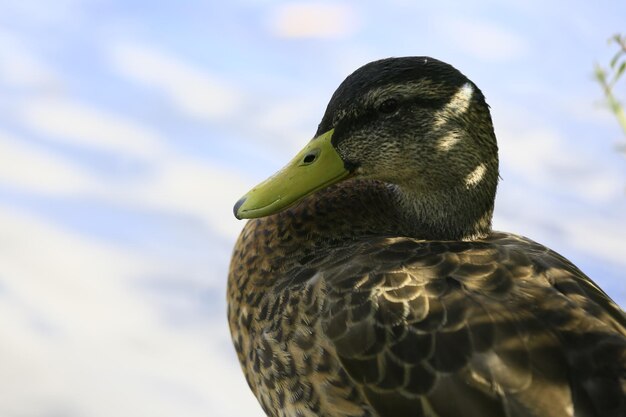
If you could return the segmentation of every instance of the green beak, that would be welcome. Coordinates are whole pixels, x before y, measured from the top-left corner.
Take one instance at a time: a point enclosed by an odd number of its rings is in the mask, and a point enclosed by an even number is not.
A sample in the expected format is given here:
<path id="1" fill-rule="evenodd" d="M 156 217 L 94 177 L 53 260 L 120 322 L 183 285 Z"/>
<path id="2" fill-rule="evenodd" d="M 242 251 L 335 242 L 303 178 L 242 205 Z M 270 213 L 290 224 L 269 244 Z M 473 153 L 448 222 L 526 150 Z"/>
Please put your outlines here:
<path id="1" fill-rule="evenodd" d="M 255 187 L 237 202 L 234 207 L 234 214 L 237 219 L 262 217 L 276 213 L 288 207 L 314 192 L 340 181 L 348 176 L 349 172 L 345 167 L 343 161 L 331 143 L 333 128 L 327 132 L 314 138 L 292 159 L 290 163 L 271 177 Z"/>

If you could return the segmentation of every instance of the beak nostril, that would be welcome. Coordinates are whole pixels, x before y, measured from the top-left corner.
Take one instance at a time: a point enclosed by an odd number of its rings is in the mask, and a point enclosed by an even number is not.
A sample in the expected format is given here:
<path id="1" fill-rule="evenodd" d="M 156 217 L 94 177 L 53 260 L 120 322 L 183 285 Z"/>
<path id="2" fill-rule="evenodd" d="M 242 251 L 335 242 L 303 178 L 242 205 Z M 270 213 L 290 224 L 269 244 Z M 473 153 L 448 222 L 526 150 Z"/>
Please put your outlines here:
<path id="1" fill-rule="evenodd" d="M 319 149 L 315 149 L 305 155 L 302 161 L 302 164 L 307 165 L 312 163 L 315 162 L 320 153 Z"/>

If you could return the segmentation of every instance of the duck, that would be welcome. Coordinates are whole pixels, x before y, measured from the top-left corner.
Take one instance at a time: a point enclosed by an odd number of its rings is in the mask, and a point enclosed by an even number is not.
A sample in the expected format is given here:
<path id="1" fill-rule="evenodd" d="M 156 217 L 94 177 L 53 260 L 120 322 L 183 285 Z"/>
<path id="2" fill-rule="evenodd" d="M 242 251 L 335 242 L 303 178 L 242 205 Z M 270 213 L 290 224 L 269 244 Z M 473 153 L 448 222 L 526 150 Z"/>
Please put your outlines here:
<path id="1" fill-rule="evenodd" d="M 626 417 L 626 314 L 603 290 L 569 260 L 554 251 L 523 236 L 492 230 L 492 218 L 499 175 L 498 147 L 489 108 L 481 89 L 453 66 L 430 57 L 398 57 L 369 62 L 348 76 L 333 94 L 312 140 L 281 170 L 252 189 L 234 205 L 234 216 L 247 221 L 234 247 L 227 281 L 228 321 L 235 349 L 248 385 L 268 417 Z"/>

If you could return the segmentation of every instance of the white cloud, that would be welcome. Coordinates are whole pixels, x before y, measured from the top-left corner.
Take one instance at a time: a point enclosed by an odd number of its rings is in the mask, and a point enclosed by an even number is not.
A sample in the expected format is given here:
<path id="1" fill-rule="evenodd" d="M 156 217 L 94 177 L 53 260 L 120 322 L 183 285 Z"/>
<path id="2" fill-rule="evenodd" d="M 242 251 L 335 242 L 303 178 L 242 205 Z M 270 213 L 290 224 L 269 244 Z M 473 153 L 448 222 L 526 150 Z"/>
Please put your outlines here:
<path id="1" fill-rule="evenodd" d="M 8 17 L 13 20 L 26 21 L 42 26 L 52 24 L 66 24 L 70 21 L 83 20 L 85 9 L 88 7 L 101 2 L 101 0 L 58 0 L 53 3 L 42 2 L 39 0 L 23 0 L 18 2 L 0 2 L 0 15 Z"/>
<path id="2" fill-rule="evenodd" d="M 0 134 L 0 149 L 7 162 L 0 165 L 0 183 L 31 192 L 56 195 L 77 194 L 100 201 L 106 201 L 129 208 L 149 211 L 162 210 L 188 215 L 201 219 L 221 236 L 234 239 L 243 225 L 232 216 L 232 206 L 252 184 L 245 182 L 235 173 L 180 154 L 157 143 L 150 146 L 125 149 L 122 143 L 106 144 L 106 146 L 126 154 L 145 153 L 143 162 L 149 164 L 150 170 L 139 178 L 127 179 L 122 187 L 118 181 L 108 181 L 106 177 L 96 177 L 91 173 L 70 160 L 64 160 L 50 153 L 29 145 L 10 135 Z M 149 152 L 161 148 L 152 156 Z M 73 138 L 80 141 L 81 135 Z M 103 145 L 97 142 L 96 147 Z"/>
<path id="3" fill-rule="evenodd" d="M 504 127 L 498 128 L 500 152 L 503 170 L 509 170 L 539 188 L 551 187 L 575 198 L 583 198 L 588 202 L 608 202 L 616 196 L 621 194 L 623 189 L 623 177 L 614 166 L 601 164 L 572 141 L 566 141 L 559 131 L 547 126 L 540 125 L 525 129 L 504 123 Z"/>
<path id="4" fill-rule="evenodd" d="M 600 163 L 606 161 L 606 156 L 598 152 L 586 150 L 584 142 L 566 138 L 562 126 L 554 124 L 528 106 L 516 106 L 504 100 L 494 99 L 492 103 L 501 161 L 501 171 L 511 173 L 538 188 L 559 190 L 562 195 L 569 195 L 571 198 L 593 204 L 605 204 L 623 194 L 623 176 L 617 164 L 611 163 Z"/>
<path id="5" fill-rule="evenodd" d="M 432 26 L 442 40 L 450 42 L 461 50 L 475 58 L 487 61 L 508 61 L 522 58 L 528 54 L 530 48 L 526 39 L 504 27 L 488 21 L 482 21 L 477 19 L 445 17 L 433 19 Z"/>
<path id="6" fill-rule="evenodd" d="M 151 166 L 150 173 L 132 180 L 126 180 L 122 187 L 118 181 L 107 181 L 107 177 L 96 177 L 90 172 L 69 160 L 65 160 L 50 153 L 27 144 L 12 136 L 0 132 L 0 153 L 6 158 L 5 163 L 0 164 L 0 184 L 39 194 L 60 196 L 72 194 L 137 210 L 164 211 L 191 216 L 205 222 L 213 231 L 230 240 L 234 240 L 243 226 L 243 222 L 237 221 L 232 214 L 232 206 L 253 184 L 240 178 L 236 173 L 170 151 L 167 158 L 160 160 L 146 160 Z"/>
<path id="7" fill-rule="evenodd" d="M 114 188 L 107 191 L 109 198 L 118 201 L 122 201 L 129 206 L 172 211 L 183 214 L 191 215 L 204 221 L 210 228 L 229 240 L 234 240 L 243 226 L 243 222 L 236 220 L 231 212 L 234 204 L 253 184 L 247 184 L 235 172 L 222 168 L 212 166 L 197 160 L 172 153 L 154 169 L 153 175 L 146 177 L 144 181 L 129 184 L 123 189 Z"/>
<path id="8" fill-rule="evenodd" d="M 262 134 L 267 140 L 266 146 L 276 147 L 277 153 L 283 152 L 286 154 L 285 158 L 289 158 L 306 144 L 314 135 L 317 124 L 322 117 L 323 105 L 326 98 L 316 97 L 306 97 L 297 99 L 287 99 L 279 100 L 259 106 L 258 110 L 249 115 L 248 122 L 258 134 Z M 284 159 L 285 164 L 289 159 Z"/>
<path id="9" fill-rule="evenodd" d="M 143 45 L 125 41 L 114 44 L 109 51 L 108 57 L 111 66 L 121 75 L 138 84 L 143 84 L 164 94 L 184 113 L 191 117 L 209 120 L 222 119 L 235 113 L 239 108 L 243 99 L 241 92 L 224 80 L 210 73 L 206 70 L 192 65 L 177 57 L 151 46 Z"/>
<path id="10" fill-rule="evenodd" d="M 624 232 L 626 229 L 626 219 L 622 218 L 608 218 L 598 215 L 593 216 L 588 213 L 583 213 L 573 217 L 568 223 L 568 228 L 565 230 L 567 235 L 565 240 L 581 251 L 593 254 L 599 258 L 609 260 L 620 265 L 626 265 L 625 257 L 626 239 Z"/>
<path id="11" fill-rule="evenodd" d="M 46 136 L 47 139 L 99 150 L 121 152 L 135 156 L 147 158 L 152 158 L 162 153 L 162 141 L 157 132 L 138 125 L 131 120 L 117 114 L 107 112 L 92 106 L 91 104 L 64 99 L 52 98 L 33 98 L 24 101 L 17 106 L 17 114 L 28 127 Z"/>
<path id="12" fill-rule="evenodd" d="M 564 97 L 562 92 L 553 95 L 557 98 L 557 105 L 572 119 L 596 124 L 605 127 L 614 128 L 617 134 L 615 138 L 616 140 L 622 132 L 619 130 L 619 126 L 614 116 L 608 106 L 601 97 L 600 87 L 594 101 L 594 98 L 587 96 L 574 96 L 572 93 Z M 539 92 L 539 94 L 545 94 L 545 92 Z"/>
<path id="13" fill-rule="evenodd" d="M 0 355 L 3 359 L 3 371 L 0 375 L 0 414 L 6 415 L 40 416 L 53 414 L 101 417 L 114 415 L 151 416 L 207 416 L 263 415 L 250 393 L 233 354 L 225 355 L 223 348 L 230 343 L 224 316 L 216 321 L 202 321 L 201 326 L 172 327 L 162 322 L 156 310 L 132 284 L 134 280 L 160 271 L 164 268 L 159 260 L 141 258 L 126 250 L 107 246 L 66 232 L 38 219 L 0 206 L 0 252 L 3 258 L 0 280 L 0 325 L 2 329 Z M 237 393 L 237 401 L 232 401 L 232 393 Z"/>
<path id="14" fill-rule="evenodd" d="M 354 7 L 344 4 L 336 4 L 324 2 L 292 2 L 284 4 L 280 4 L 273 10 L 268 22 L 271 32 L 279 37 L 294 38 L 337 38 L 346 37 L 355 33 L 360 25 L 358 13 Z"/>
<path id="15" fill-rule="evenodd" d="M 66 160 L 34 145 L 30 145 L 13 135 L 0 131 L 0 155 L 2 155 L 2 162 L 0 166 L 0 184 L 4 184 L 12 187 L 44 194 L 67 194 L 86 190 L 93 185 L 94 180 L 89 172 L 71 164 Z"/>
<path id="16" fill-rule="evenodd" d="M 0 31 L 0 82 L 15 87 L 26 87 L 42 89 L 58 89 L 60 81 L 57 76 L 48 65 L 43 62 L 29 50 L 28 46 L 17 37 L 11 33 L 6 31 Z"/>
<path id="17" fill-rule="evenodd" d="M 626 246 L 626 236 L 623 232 L 626 228 L 626 219 L 617 213 L 626 212 L 626 202 L 616 200 L 614 210 L 608 212 L 599 205 L 581 204 L 578 200 L 566 201 L 560 196 L 551 194 L 555 188 L 542 189 L 526 186 L 517 181 L 504 180 L 499 186 L 498 197 L 496 205 L 494 224 L 497 229 L 521 234 L 545 244 L 549 240 L 556 242 L 563 248 L 575 249 L 584 254 L 619 265 L 626 265 L 624 250 Z"/>
<path id="18" fill-rule="evenodd" d="M 111 151 L 138 158 L 150 168 L 140 177 L 126 179 L 122 187 L 118 181 L 110 181 L 104 176 L 96 177 L 69 159 L 65 160 L 9 135 L 0 135 L 0 148 L 5 156 L 12 156 L 0 168 L 0 181 L 11 186 L 25 187 L 30 191 L 47 194 L 76 192 L 87 197 L 124 205 L 135 209 L 158 210 L 167 210 L 201 219 L 223 236 L 234 239 L 242 225 L 232 217 L 232 206 L 249 187 L 238 175 L 231 171 L 209 165 L 205 162 L 183 154 L 169 147 L 165 139 L 156 132 L 129 119 L 88 105 L 61 99 L 30 99 L 17 106 L 17 113 L 28 127 L 43 135 L 45 139 L 79 146 L 97 151 Z"/>

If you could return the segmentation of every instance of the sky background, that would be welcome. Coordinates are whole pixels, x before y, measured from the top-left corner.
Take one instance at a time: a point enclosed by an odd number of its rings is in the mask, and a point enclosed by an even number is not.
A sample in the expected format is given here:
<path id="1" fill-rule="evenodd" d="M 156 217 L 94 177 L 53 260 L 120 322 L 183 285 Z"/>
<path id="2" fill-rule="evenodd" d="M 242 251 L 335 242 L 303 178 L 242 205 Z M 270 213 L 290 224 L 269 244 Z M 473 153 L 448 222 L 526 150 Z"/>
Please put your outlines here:
<path id="1" fill-rule="evenodd" d="M 428 55 L 453 64 L 480 86 L 491 106 L 501 152 L 501 181 L 496 206 L 494 228 L 526 235 L 564 254 L 594 279 L 623 307 L 626 303 L 626 159 L 614 150 L 624 139 L 615 120 L 602 103 L 602 94 L 592 75 L 594 62 L 607 63 L 615 51 L 606 40 L 616 32 L 626 32 L 626 1 L 412 1 L 362 2 L 198 1 L 0 0 L 0 415 L 8 417 L 201 416 L 263 416 L 237 364 L 226 325 L 225 285 L 230 252 L 243 223 L 232 217 L 232 204 L 258 182 L 279 168 L 311 138 L 334 89 L 351 71 L 372 60 L 390 56 Z M 617 93 L 626 96 L 623 83 Z"/>

